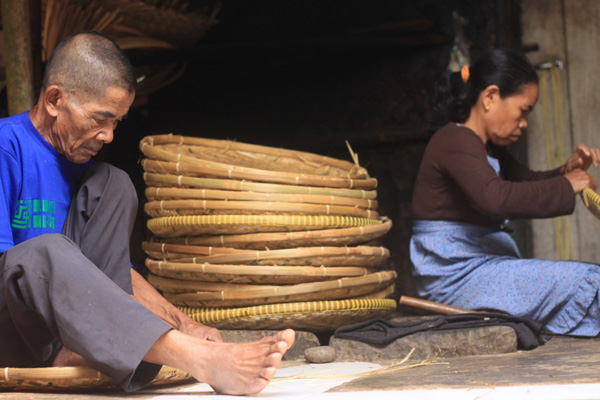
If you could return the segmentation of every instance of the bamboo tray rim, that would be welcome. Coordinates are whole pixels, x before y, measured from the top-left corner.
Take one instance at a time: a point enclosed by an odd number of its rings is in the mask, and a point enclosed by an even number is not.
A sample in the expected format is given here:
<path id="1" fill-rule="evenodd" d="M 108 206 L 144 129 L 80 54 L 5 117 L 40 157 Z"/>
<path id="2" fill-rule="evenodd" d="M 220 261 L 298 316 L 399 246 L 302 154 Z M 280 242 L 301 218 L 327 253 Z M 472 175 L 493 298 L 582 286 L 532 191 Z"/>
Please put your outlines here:
<path id="1" fill-rule="evenodd" d="M 252 318 L 258 316 L 265 317 L 263 316 L 281 315 L 303 313 L 326 312 L 383 309 L 395 310 L 397 306 L 396 300 L 390 299 L 385 299 L 363 298 L 359 299 L 325 300 L 319 301 L 280 303 L 260 305 L 244 307 L 202 307 L 178 306 L 176 307 L 192 318 L 199 318 L 204 323 L 212 323 L 235 319 L 238 320 Z"/>
<path id="2" fill-rule="evenodd" d="M 200 201 L 204 200 L 215 201 L 238 201 L 288 203 L 295 204 L 297 203 L 336 206 L 356 207 L 365 209 L 376 210 L 378 204 L 377 200 L 369 199 L 363 199 L 329 195 L 274 193 L 270 193 L 247 191 L 242 191 L 173 187 L 158 187 L 150 186 L 145 189 L 145 194 L 148 201 L 172 201 L 176 200 L 183 201 Z"/>
<path id="3" fill-rule="evenodd" d="M 143 172 L 143 178 L 146 183 L 150 182 L 154 184 L 161 183 L 170 185 L 169 187 L 204 187 L 214 189 L 223 188 L 225 185 L 229 191 L 244 191 L 266 193 L 280 193 L 331 196 L 374 200 L 377 196 L 377 190 L 333 188 L 317 186 L 311 186 L 256 182 L 244 180 L 209 178 L 149 172 Z"/>
<path id="4" fill-rule="evenodd" d="M 140 148 L 145 144 L 151 146 L 168 144 L 212 147 L 226 151 L 230 150 L 239 151 L 245 151 L 281 157 L 298 159 L 301 161 L 308 160 L 313 163 L 319 163 L 333 166 L 340 169 L 362 169 L 366 174 L 366 170 L 355 163 L 345 160 L 330 157 L 314 153 L 254 144 L 230 140 L 215 139 L 207 138 L 178 135 L 170 134 L 153 135 L 149 135 L 143 138 L 140 142 Z"/>
<path id="5" fill-rule="evenodd" d="M 271 265 L 266 266 L 262 265 L 211 264 L 209 263 L 182 263 L 152 260 L 147 258 L 145 262 L 146 267 L 151 270 L 153 274 L 164 277 L 169 277 L 161 274 L 162 273 L 171 272 L 207 274 L 220 274 L 269 276 L 267 275 L 282 276 L 295 275 L 328 277 L 329 276 L 338 276 L 343 273 L 348 274 L 355 272 L 363 271 L 363 274 L 354 274 L 354 276 L 360 276 L 367 275 L 371 269 L 359 266 L 343 266 L 337 267 L 290 265 L 283 266 Z"/>
<path id="6" fill-rule="evenodd" d="M 161 152 L 146 145 L 142 150 L 145 156 L 141 163 L 145 172 L 173 173 L 201 177 L 216 177 L 240 180 L 248 180 L 258 182 L 327 187 L 350 189 L 356 189 L 371 190 L 377 187 L 377 179 L 373 178 L 334 177 L 302 173 L 279 172 L 275 171 L 227 165 L 204 161 L 181 155 L 174 157 L 168 152 Z M 156 154 L 162 154 L 162 158 Z"/>
<path id="7" fill-rule="evenodd" d="M 391 283 L 397 276 L 396 271 L 383 271 L 359 277 L 347 277 L 334 280 L 286 285 L 252 285 L 230 284 L 218 284 L 204 283 L 201 285 L 204 291 L 197 291 L 190 293 L 175 294 L 166 288 L 182 284 L 187 281 L 160 277 L 154 275 L 149 275 L 148 280 L 154 285 L 165 292 L 181 300 L 243 300 L 267 297 L 277 297 L 307 294 L 311 294 L 328 290 L 347 289 L 364 286 L 375 285 L 381 286 L 387 283 Z M 159 281 L 161 285 L 156 285 Z M 214 291 L 209 289 L 214 287 Z M 224 290 L 228 288 L 232 290 Z"/>
<path id="8" fill-rule="evenodd" d="M 212 213 L 216 210 L 227 210 L 226 214 L 243 211 L 255 214 L 271 213 L 288 214 L 297 214 L 324 215 L 331 216 L 335 215 L 344 216 L 351 216 L 372 219 L 377 219 L 380 214 L 376 211 L 359 207 L 338 205 L 303 203 L 281 202 L 249 201 L 227 200 L 150 200 L 144 206 L 144 211 L 151 216 L 156 213 L 161 214 L 176 213 L 180 215 L 186 215 L 181 213 L 182 210 L 190 210 L 196 215 L 201 214 L 201 211 Z"/>
<path id="9" fill-rule="evenodd" d="M 364 243 L 381 237 L 391 229 L 392 223 L 388 217 L 380 217 L 383 224 L 352 227 L 302 231 L 278 232 L 247 233 L 243 234 L 187 236 L 172 238 L 161 238 L 155 237 L 155 241 L 159 243 L 205 246 L 237 248 L 243 244 L 243 248 L 259 249 L 256 244 L 261 244 L 260 249 L 266 249 L 277 246 L 283 248 L 300 247 L 296 245 L 282 245 L 286 243 L 307 243 L 301 247 L 313 246 L 316 241 L 321 246 L 331 246 L 335 240 L 337 246 Z"/>
<path id="10" fill-rule="evenodd" d="M 217 215 L 204 215 L 160 217 L 149 219 L 147 225 L 150 230 L 167 227 L 188 227 L 192 225 L 235 226 L 275 226 L 284 227 L 289 226 L 312 227 L 316 226 L 341 227 L 374 225 L 378 225 L 383 222 L 379 219 L 373 219 L 357 217 L 339 216 L 307 215 L 281 215 L 259 214 L 250 215 L 238 214 L 221 214 Z"/>
<path id="11" fill-rule="evenodd" d="M 4 390 L 25 391 L 57 391 L 80 390 L 115 388 L 117 385 L 112 378 L 91 367 L 76 366 L 68 367 L 15 368 L 5 366 L 0 372 L 0 389 Z M 146 387 L 182 382 L 195 379 L 190 375 L 182 370 L 167 366 L 163 366 L 151 383 Z"/>

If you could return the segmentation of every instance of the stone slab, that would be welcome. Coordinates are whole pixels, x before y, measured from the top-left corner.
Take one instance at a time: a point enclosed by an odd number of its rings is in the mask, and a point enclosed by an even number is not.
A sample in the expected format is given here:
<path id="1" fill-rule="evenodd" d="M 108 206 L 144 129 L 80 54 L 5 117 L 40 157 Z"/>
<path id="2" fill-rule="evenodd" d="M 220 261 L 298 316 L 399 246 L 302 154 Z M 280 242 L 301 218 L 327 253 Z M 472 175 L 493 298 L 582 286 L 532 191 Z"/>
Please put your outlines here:
<path id="1" fill-rule="evenodd" d="M 386 345 L 373 345 L 357 341 L 332 337 L 329 344 L 336 350 L 336 361 L 363 361 L 376 362 L 380 360 L 401 360 L 415 348 L 410 360 L 422 360 L 430 358 L 451 358 L 464 356 L 496 354 L 513 352 L 517 350 L 517 337 L 515 332 L 512 328 L 505 326 L 490 326 L 477 328 L 419 332 L 396 340 Z"/>
<path id="2" fill-rule="evenodd" d="M 304 353 L 306 349 L 314 347 L 320 346 L 320 342 L 315 334 L 311 332 L 301 331 L 295 331 L 295 340 L 294 345 L 283 355 L 283 360 L 287 361 L 304 360 Z M 250 342 L 258 340 L 266 336 L 273 335 L 279 331 L 273 330 L 220 330 L 221 334 L 224 340 L 228 342 L 240 343 L 245 342 Z"/>

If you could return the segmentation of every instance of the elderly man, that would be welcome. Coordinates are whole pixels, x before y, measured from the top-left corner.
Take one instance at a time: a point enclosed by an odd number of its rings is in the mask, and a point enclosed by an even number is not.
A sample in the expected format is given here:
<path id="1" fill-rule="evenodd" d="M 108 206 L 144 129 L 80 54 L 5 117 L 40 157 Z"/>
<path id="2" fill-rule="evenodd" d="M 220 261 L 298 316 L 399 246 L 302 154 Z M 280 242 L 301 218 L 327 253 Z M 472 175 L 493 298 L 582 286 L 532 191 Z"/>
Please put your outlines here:
<path id="1" fill-rule="evenodd" d="M 257 342 L 238 344 L 223 343 L 218 331 L 194 322 L 161 297 L 130 265 L 128 244 L 136 212 L 137 200 L 132 183 L 125 173 L 107 164 L 90 161 L 104 145 L 111 142 L 116 125 L 126 114 L 134 99 L 136 80 L 131 64 L 112 40 L 96 32 L 83 32 L 65 39 L 56 49 L 47 64 L 42 91 L 32 111 L 0 120 L 0 233 L 0 273 L 0 366 L 20 367 L 89 365 L 112 377 L 127 391 L 139 389 L 152 380 L 163 364 L 184 370 L 221 393 L 238 394 L 256 393 L 264 388 L 273 376 L 282 356 L 294 341 L 294 331 L 286 330 Z"/>

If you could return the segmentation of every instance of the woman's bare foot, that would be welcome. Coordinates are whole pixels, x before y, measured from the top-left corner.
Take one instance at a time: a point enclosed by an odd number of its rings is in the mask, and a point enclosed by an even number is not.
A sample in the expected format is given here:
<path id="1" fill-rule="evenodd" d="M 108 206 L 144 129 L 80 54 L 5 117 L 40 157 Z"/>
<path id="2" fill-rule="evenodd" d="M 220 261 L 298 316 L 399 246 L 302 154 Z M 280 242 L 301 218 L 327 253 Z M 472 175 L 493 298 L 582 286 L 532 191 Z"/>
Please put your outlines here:
<path id="1" fill-rule="evenodd" d="M 258 393 L 266 387 L 275 374 L 277 368 L 285 352 L 293 345 L 295 337 L 295 331 L 288 329 L 255 342 L 245 343 L 224 343 L 212 342 L 195 338 L 176 330 L 169 331 L 159 338 L 143 360 L 153 363 L 167 365 L 186 371 L 200 381 L 209 384 L 217 393 L 237 395 Z"/>
<path id="2" fill-rule="evenodd" d="M 52 367 L 82 366 L 90 366 L 87 362 L 83 357 L 76 353 L 63 346 L 58 352 L 52 364 Z"/>

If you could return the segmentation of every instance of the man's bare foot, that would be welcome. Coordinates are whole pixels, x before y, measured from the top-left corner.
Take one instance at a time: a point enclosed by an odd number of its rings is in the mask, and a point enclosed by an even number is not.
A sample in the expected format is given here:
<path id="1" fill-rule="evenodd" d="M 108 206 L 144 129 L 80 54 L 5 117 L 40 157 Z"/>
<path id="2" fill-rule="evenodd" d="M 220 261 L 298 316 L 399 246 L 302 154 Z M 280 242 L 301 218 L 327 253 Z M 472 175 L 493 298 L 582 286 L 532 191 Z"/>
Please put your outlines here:
<path id="1" fill-rule="evenodd" d="M 143 360 L 153 363 L 167 365 L 186 371 L 200 381 L 209 384 L 217 393 L 239 395 L 258 393 L 266 387 L 273 377 L 285 352 L 294 344 L 295 332 L 289 329 L 254 342 L 246 343 L 235 343 L 213 342 L 196 338 L 176 330 L 170 330 L 158 339 Z"/>
<path id="2" fill-rule="evenodd" d="M 59 351 L 56 356 L 52 364 L 52 367 L 82 366 L 90 366 L 87 362 L 83 357 L 76 353 L 63 346 Z"/>
<path id="3" fill-rule="evenodd" d="M 209 377 L 204 380 L 218 393 L 236 395 L 259 393 L 267 386 L 275 374 L 284 353 L 294 344 L 295 332 L 289 329 L 279 332 L 275 336 L 266 337 L 256 342 L 233 344 L 228 344 L 227 348 L 216 348 L 215 357 Z"/>

